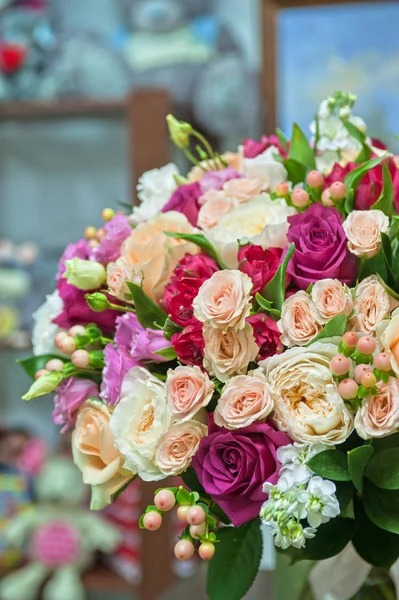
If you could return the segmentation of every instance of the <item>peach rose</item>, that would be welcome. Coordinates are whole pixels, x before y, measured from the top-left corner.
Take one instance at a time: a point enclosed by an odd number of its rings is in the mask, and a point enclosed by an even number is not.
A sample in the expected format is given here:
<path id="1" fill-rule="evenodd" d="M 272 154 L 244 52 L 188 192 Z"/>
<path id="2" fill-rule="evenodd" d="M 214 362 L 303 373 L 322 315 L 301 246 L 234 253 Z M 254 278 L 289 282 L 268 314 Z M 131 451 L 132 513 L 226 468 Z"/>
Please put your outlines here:
<path id="1" fill-rule="evenodd" d="M 203 334 L 205 343 L 204 358 L 204 368 L 213 374 L 221 381 L 227 381 L 233 374 L 245 374 L 249 363 L 255 359 L 259 350 L 254 338 L 252 326 L 246 323 L 243 329 L 237 330 L 229 328 L 225 331 L 213 328 L 210 324 L 205 324 L 203 328 Z"/>
<path id="2" fill-rule="evenodd" d="M 391 365 L 394 372 L 399 378 L 399 308 L 392 313 L 391 318 L 382 334 L 380 334 L 380 341 L 384 351 L 391 353 Z M 385 323 L 381 323 L 381 329 L 384 329 Z M 378 326 L 377 333 L 380 333 L 379 328 Z"/>
<path id="3" fill-rule="evenodd" d="M 351 292 L 347 286 L 335 279 L 325 279 L 316 282 L 312 289 L 311 296 L 312 300 L 318 311 L 320 322 L 324 323 L 336 316 L 341 314 L 348 317 L 353 309 L 353 305 Z"/>
<path id="4" fill-rule="evenodd" d="M 199 201 L 202 205 L 199 211 L 198 218 L 198 226 L 205 231 L 211 229 L 217 225 L 222 217 L 232 211 L 238 204 L 235 199 L 227 197 L 224 191 L 210 190 L 199 199 Z"/>
<path id="5" fill-rule="evenodd" d="M 263 373 L 258 369 L 250 375 L 241 375 L 233 377 L 225 384 L 218 402 L 218 405 L 214 413 L 214 419 L 216 424 L 227 429 L 237 429 L 248 426 L 257 421 L 266 419 L 273 409 L 273 402 L 271 398 L 270 388 Z"/>
<path id="6" fill-rule="evenodd" d="M 132 478 L 132 473 L 123 469 L 123 458 L 114 445 L 114 438 L 110 428 L 110 422 L 111 414 L 108 407 L 98 400 L 87 400 L 78 412 L 75 429 L 72 435 L 72 450 L 74 462 L 83 474 L 83 482 L 92 486 L 92 495 L 91 508 L 97 510 L 102 508 L 111 502 L 111 496 Z"/>
<path id="7" fill-rule="evenodd" d="M 179 475 L 190 466 L 193 456 L 197 453 L 201 439 L 207 435 L 208 431 L 207 425 L 192 420 L 182 423 L 174 424 L 160 439 L 156 451 L 155 458 L 155 462 L 161 472 L 166 476 L 174 476 Z"/>
<path id="8" fill-rule="evenodd" d="M 223 190 L 226 196 L 239 203 L 246 203 L 251 197 L 258 196 L 262 193 L 264 185 L 262 180 L 258 178 L 238 178 L 227 181 L 223 186 Z"/>
<path id="9" fill-rule="evenodd" d="M 355 314 L 354 325 L 354 330 L 368 334 L 372 334 L 383 320 L 387 318 L 393 309 L 398 306 L 398 302 L 393 299 L 374 274 L 361 282 L 357 288 L 354 303 Z"/>
<path id="10" fill-rule="evenodd" d="M 375 256 L 379 252 L 381 245 L 381 233 L 387 233 L 389 229 L 389 219 L 381 210 L 368 210 L 366 211 L 355 211 L 351 212 L 344 222 L 343 226 L 348 242 L 348 249 L 357 256 L 362 256 L 368 258 Z"/>
<path id="11" fill-rule="evenodd" d="M 186 421 L 190 419 L 203 407 L 208 405 L 212 397 L 214 389 L 214 384 L 204 372 L 197 366 L 179 366 L 174 369 L 169 369 L 167 375 L 166 386 L 167 398 L 170 412 L 175 419 L 182 421 Z"/>
<path id="12" fill-rule="evenodd" d="M 368 397 L 363 400 L 361 408 L 357 412 L 355 418 L 355 427 L 358 434 L 362 439 L 368 439 L 388 436 L 398 430 L 399 426 L 399 381 L 391 376 L 386 384 L 381 381 L 377 383 L 378 393 L 376 397 Z"/>
<path id="13" fill-rule="evenodd" d="M 278 327 L 282 334 L 281 341 L 286 347 L 297 346 L 304 346 L 314 338 L 322 329 L 322 319 L 315 305 L 305 291 L 299 291 L 285 300 L 282 307 L 281 319 L 278 323 Z"/>
<path id="14" fill-rule="evenodd" d="M 182 259 L 185 254 L 197 254 L 200 250 L 197 246 L 180 239 L 169 237 L 163 232 L 195 233 L 195 230 L 183 214 L 173 211 L 159 214 L 146 222 L 139 224 L 124 242 L 122 248 L 122 257 L 128 266 L 132 266 L 133 276 L 142 281 L 144 293 L 157 302 L 162 298 L 164 290 L 169 278 L 177 263 Z"/>
<path id="15" fill-rule="evenodd" d="M 219 161 L 204 160 L 198 165 L 193 167 L 188 174 L 187 177 L 190 182 L 200 181 L 204 175 L 204 171 L 217 170 L 223 170 L 227 167 Z M 227 152 L 221 155 L 225 163 L 236 171 L 240 173 L 242 170 L 242 158 L 239 153 Z"/>
<path id="16" fill-rule="evenodd" d="M 133 272 L 133 268 L 125 263 L 125 259 L 120 258 L 115 262 L 110 262 L 107 266 L 107 284 L 112 295 L 121 300 L 126 301 L 125 294 L 129 294 L 129 290 L 126 284 L 127 281 L 136 282 Z M 137 283 L 140 283 L 140 278 L 136 276 Z"/>
<path id="17" fill-rule="evenodd" d="M 237 329 L 243 329 L 245 325 L 245 318 L 250 315 L 251 305 L 251 300 L 250 293 L 253 286 L 252 281 L 248 275 L 237 270 L 224 270 L 216 272 L 207 280 L 202 284 L 196 297 L 193 302 L 194 314 L 197 319 L 203 323 L 208 322 L 212 327 L 225 330 L 230 327 Z"/>

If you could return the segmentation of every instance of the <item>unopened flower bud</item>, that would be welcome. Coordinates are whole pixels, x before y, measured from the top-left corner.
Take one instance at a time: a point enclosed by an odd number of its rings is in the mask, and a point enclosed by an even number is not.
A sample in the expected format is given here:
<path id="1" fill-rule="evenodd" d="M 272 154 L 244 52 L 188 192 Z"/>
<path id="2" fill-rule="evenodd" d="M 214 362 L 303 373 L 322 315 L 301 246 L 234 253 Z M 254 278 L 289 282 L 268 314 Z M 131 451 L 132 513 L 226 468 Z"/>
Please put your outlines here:
<path id="1" fill-rule="evenodd" d="M 65 261 L 66 271 L 63 276 L 67 279 L 68 283 L 81 290 L 91 290 L 96 289 L 106 282 L 107 275 L 104 266 L 96 261 L 83 260 L 76 257 Z"/>
<path id="2" fill-rule="evenodd" d="M 58 371 L 53 371 L 49 373 L 44 375 L 43 375 L 36 380 L 31 386 L 29 390 L 22 398 L 24 400 L 30 400 L 38 397 L 43 396 L 55 390 L 63 379 L 63 374 Z"/>
<path id="3" fill-rule="evenodd" d="M 169 114 L 166 118 L 169 130 L 170 137 L 175 145 L 179 148 L 183 149 L 189 147 L 190 138 L 192 131 L 192 127 L 189 123 L 182 121 L 177 120 L 173 115 Z"/>
<path id="4" fill-rule="evenodd" d="M 100 292 L 97 292 L 92 294 L 86 294 L 85 297 L 87 303 L 91 309 L 95 312 L 101 312 L 109 308 L 110 303 L 106 295 Z"/>

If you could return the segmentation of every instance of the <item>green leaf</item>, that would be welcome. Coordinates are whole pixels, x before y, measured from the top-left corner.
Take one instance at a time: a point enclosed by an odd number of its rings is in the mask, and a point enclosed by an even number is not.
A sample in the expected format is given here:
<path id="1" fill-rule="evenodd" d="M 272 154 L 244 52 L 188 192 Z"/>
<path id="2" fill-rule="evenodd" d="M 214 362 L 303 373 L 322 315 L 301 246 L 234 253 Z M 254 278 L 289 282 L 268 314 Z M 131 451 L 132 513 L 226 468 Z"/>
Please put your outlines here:
<path id="1" fill-rule="evenodd" d="M 194 469 L 191 467 L 184 471 L 181 475 L 181 477 L 188 488 L 193 491 L 197 491 L 201 496 L 206 495 L 205 491 L 198 479 L 197 475 Z"/>
<path id="2" fill-rule="evenodd" d="M 185 489 L 183 488 L 178 490 L 176 497 L 177 503 L 180 505 L 191 505 L 191 494 Z"/>
<path id="3" fill-rule="evenodd" d="M 356 490 L 351 482 L 347 481 L 335 481 L 336 491 L 335 493 L 339 503 L 341 512 L 345 510 L 353 499 Z"/>
<path id="4" fill-rule="evenodd" d="M 289 154 L 288 158 L 296 161 L 308 169 L 315 169 L 315 157 L 314 150 L 312 149 L 306 136 L 297 124 L 294 124 L 291 139 Z"/>
<path id="5" fill-rule="evenodd" d="M 315 474 L 327 479 L 335 481 L 351 481 L 351 477 L 348 468 L 346 455 L 342 452 L 338 450 L 326 450 L 319 453 L 312 458 L 307 464 L 308 466 Z"/>
<path id="6" fill-rule="evenodd" d="M 378 273 L 376 274 L 377 278 L 381 284 L 391 296 L 397 300 L 399 300 L 399 294 L 392 289 L 381 277 Z"/>
<path id="7" fill-rule="evenodd" d="M 356 159 L 356 163 L 362 163 L 368 161 L 370 158 L 372 153 L 371 148 L 366 144 L 367 135 L 359 129 L 351 122 L 345 119 L 341 119 L 344 126 L 352 137 L 362 144 L 362 149 Z"/>
<path id="8" fill-rule="evenodd" d="M 140 286 L 131 282 L 127 282 L 128 287 L 133 296 L 135 307 L 137 317 L 141 325 L 145 328 L 154 329 L 158 329 L 163 327 L 167 319 L 167 316 L 161 308 L 151 299 L 146 295 Z"/>
<path id="9" fill-rule="evenodd" d="M 307 347 L 311 345 L 315 342 L 322 339 L 327 339 L 336 336 L 342 337 L 345 332 L 347 320 L 345 315 L 337 315 L 330 320 L 326 324 L 320 333 L 315 336 L 306 346 Z"/>
<path id="10" fill-rule="evenodd" d="M 172 238 L 185 240 L 193 243 L 200 247 L 206 254 L 215 260 L 215 261 L 221 269 L 227 269 L 226 265 L 223 262 L 216 249 L 206 237 L 202 234 L 188 234 L 173 232 L 164 231 L 165 235 Z"/>
<path id="11" fill-rule="evenodd" d="M 286 276 L 287 266 L 293 255 L 295 250 L 295 244 L 291 243 L 286 252 L 284 259 L 274 276 L 263 289 L 261 293 L 261 296 L 272 303 L 275 309 L 281 310 L 285 298 Z"/>
<path id="12" fill-rule="evenodd" d="M 165 359 L 169 361 L 175 360 L 177 358 L 177 354 L 173 347 L 172 346 L 168 347 L 167 347 L 155 352 L 155 354 L 156 354 Z"/>
<path id="13" fill-rule="evenodd" d="M 217 535 L 220 541 L 217 545 L 215 554 L 209 565 L 207 583 L 207 593 L 210 600 L 241 600 L 245 595 L 252 585 L 258 572 L 262 553 L 262 537 L 259 519 L 255 519 L 246 524 L 236 528 L 228 527 L 221 529 Z"/>
<path id="14" fill-rule="evenodd" d="M 269 301 L 264 298 L 258 293 L 256 293 L 255 298 L 259 305 L 264 311 L 269 313 L 279 319 L 281 316 L 281 311 L 276 309 L 272 309 L 272 302 Z"/>
<path id="15" fill-rule="evenodd" d="M 352 450 L 348 452 L 348 466 L 350 475 L 355 486 L 358 491 L 362 493 L 363 487 L 363 478 L 364 472 L 370 460 L 374 453 L 373 447 L 369 445 L 363 445 Z"/>
<path id="16" fill-rule="evenodd" d="M 288 142 L 287 138 L 284 133 L 281 129 L 277 127 L 275 131 L 276 134 L 282 146 L 284 151 L 286 151 L 287 147 L 287 142 Z"/>
<path id="17" fill-rule="evenodd" d="M 374 524 L 383 529 L 392 533 L 399 534 L 399 491 L 395 490 L 384 490 L 375 486 L 370 482 L 366 480 L 364 487 L 364 493 L 363 500 L 365 512 L 369 518 Z"/>
<path id="18" fill-rule="evenodd" d="M 384 157 L 382 156 L 375 159 L 367 161 L 355 169 L 350 172 L 345 178 L 344 182 L 346 186 L 347 190 L 345 205 L 345 209 L 348 214 L 354 209 L 354 194 L 361 180 L 370 169 L 377 165 L 382 161 Z"/>
<path id="19" fill-rule="evenodd" d="M 48 361 L 55 358 L 63 360 L 64 362 L 68 360 L 59 356 L 50 354 L 46 354 L 44 355 L 33 356 L 26 359 L 18 360 L 16 362 L 21 365 L 21 366 L 29 377 L 34 380 L 36 372 L 41 369 L 44 369 Z"/>
<path id="20" fill-rule="evenodd" d="M 382 166 L 383 184 L 383 188 L 381 194 L 379 198 L 370 208 L 376 210 L 380 210 L 383 212 L 389 217 L 393 216 L 394 208 L 393 202 L 394 198 L 394 192 L 391 174 L 388 167 L 386 163 L 383 163 Z"/>
<path id="21" fill-rule="evenodd" d="M 378 254 L 373 257 L 369 259 L 365 259 L 361 264 L 358 276 L 359 280 L 360 281 L 372 275 L 376 275 L 384 281 L 388 280 L 388 273 L 386 260 L 383 252 L 381 248 Z"/>
<path id="22" fill-rule="evenodd" d="M 307 169 L 304 165 L 295 160 L 289 158 L 283 161 L 284 166 L 287 171 L 288 175 L 288 180 L 292 182 L 294 186 L 295 185 L 304 181 L 306 177 Z"/>
<path id="23" fill-rule="evenodd" d="M 399 447 L 394 447 L 392 448 L 388 448 L 379 452 L 371 459 L 366 471 L 366 477 L 375 485 L 380 488 L 388 490 L 399 490 Z"/>
<path id="24" fill-rule="evenodd" d="M 388 436 L 381 438 L 375 438 L 372 440 L 372 444 L 375 449 L 376 453 L 377 453 L 388 448 L 395 448 L 399 447 L 399 433 L 395 433 Z"/>
<path id="25" fill-rule="evenodd" d="M 396 288 L 397 283 L 396 282 L 396 278 L 392 270 L 393 261 L 393 257 L 391 243 L 389 236 L 385 233 L 381 233 L 381 240 L 382 244 L 381 246 L 381 250 L 383 254 L 386 266 L 387 272 L 387 283 L 391 286 Z"/>
<path id="26" fill-rule="evenodd" d="M 384 530 L 375 525 L 367 516 L 361 503 L 356 503 L 355 510 L 355 529 L 352 542 L 357 552 L 365 561 L 374 566 L 388 568 L 396 561 L 399 554 L 399 536 Z"/>

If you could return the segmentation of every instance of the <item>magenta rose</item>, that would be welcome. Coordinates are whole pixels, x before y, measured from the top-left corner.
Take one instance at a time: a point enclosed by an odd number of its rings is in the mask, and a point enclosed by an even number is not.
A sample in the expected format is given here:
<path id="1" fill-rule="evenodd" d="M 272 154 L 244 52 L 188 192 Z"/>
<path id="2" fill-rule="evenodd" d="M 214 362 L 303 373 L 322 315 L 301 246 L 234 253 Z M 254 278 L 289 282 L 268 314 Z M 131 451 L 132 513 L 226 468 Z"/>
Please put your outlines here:
<path id="1" fill-rule="evenodd" d="M 201 190 L 202 195 L 211 190 L 221 190 L 226 182 L 235 179 L 241 178 L 242 176 L 230 166 L 224 168 L 226 169 L 215 171 L 209 171 L 205 173 L 200 182 Z"/>
<path id="2" fill-rule="evenodd" d="M 322 279 L 330 278 L 336 279 L 350 286 L 355 280 L 357 267 L 355 256 L 348 251 L 346 236 L 342 226 L 342 218 L 337 209 L 323 206 L 319 203 L 315 203 L 302 213 L 287 218 L 290 224 L 287 236 L 289 242 L 295 244 L 295 251 L 293 257 L 289 262 L 287 271 L 294 285 L 299 289 L 306 290 L 310 284 Z"/>
<path id="3" fill-rule="evenodd" d="M 251 244 L 247 244 L 239 249 L 238 256 L 239 266 L 239 270 L 247 274 L 252 279 L 253 285 L 252 293 L 253 295 L 261 291 L 264 287 L 273 277 L 277 271 L 280 264 L 282 253 L 282 249 L 278 248 L 270 248 L 265 250 L 260 246 Z"/>
<path id="4" fill-rule="evenodd" d="M 180 361 L 185 364 L 194 366 L 196 365 L 202 367 L 203 363 L 204 351 L 205 344 L 202 331 L 202 324 L 198 320 L 197 323 L 188 326 L 181 332 L 174 334 L 171 341 Z"/>
<path id="5" fill-rule="evenodd" d="M 86 260 L 90 258 L 91 252 L 87 240 L 83 238 L 77 242 L 69 244 L 64 251 L 59 261 L 58 266 L 58 272 L 56 276 L 56 280 L 59 281 L 66 270 L 65 261 L 75 258 Z"/>
<path id="6" fill-rule="evenodd" d="M 216 426 L 212 414 L 209 414 L 208 436 L 201 440 L 197 454 L 193 458 L 192 465 L 203 488 L 222 509 L 230 519 L 234 526 L 239 526 L 257 517 L 262 505 L 266 498 L 262 488 L 264 482 L 277 483 L 279 476 L 280 463 L 277 459 L 277 448 L 289 444 L 290 440 L 285 433 L 276 431 L 269 423 L 255 423 L 247 427 L 235 430 L 229 430 Z"/>
<path id="7" fill-rule="evenodd" d="M 274 146 L 278 149 L 279 154 L 285 158 L 287 157 L 287 151 L 284 151 L 283 147 L 277 135 L 273 134 L 269 136 L 262 136 L 260 141 L 256 141 L 251 139 L 247 139 L 243 140 L 244 157 L 250 159 L 255 158 L 259 155 L 266 151 L 269 147 Z"/>
<path id="8" fill-rule="evenodd" d="M 110 221 L 103 226 L 106 233 L 105 237 L 101 241 L 99 245 L 94 248 L 92 255 L 96 261 L 106 265 L 110 262 L 114 262 L 121 256 L 121 248 L 123 241 L 129 237 L 132 231 L 132 228 L 126 216 L 118 212 Z"/>
<path id="9" fill-rule="evenodd" d="M 177 265 L 165 290 L 162 305 L 171 317 L 174 322 L 183 327 L 196 323 L 197 319 L 193 315 L 193 308 L 192 304 L 203 282 L 209 279 L 218 269 L 216 262 L 205 254 L 201 254 L 193 256 L 187 254 Z"/>
<path id="10" fill-rule="evenodd" d="M 175 211 L 179 212 L 185 215 L 190 223 L 194 226 L 197 226 L 198 217 L 199 209 L 200 211 L 199 199 L 202 194 L 200 185 L 197 181 L 189 184 L 183 185 L 177 188 L 167 203 L 162 210 L 162 212 Z"/>
<path id="11" fill-rule="evenodd" d="M 111 342 L 104 347 L 104 359 L 105 365 L 103 369 L 102 376 L 101 391 L 100 396 L 107 405 L 115 405 L 119 400 L 123 380 L 127 372 L 132 368 L 140 365 L 139 361 L 129 354 L 125 347 L 116 348 Z"/>
<path id="12" fill-rule="evenodd" d="M 59 425 L 63 425 L 61 432 L 64 433 L 74 426 L 77 412 L 84 402 L 90 397 L 98 398 L 99 394 L 98 386 L 92 380 L 71 377 L 60 384 L 54 396 L 54 409 L 52 413 L 53 422 Z"/>
<path id="13" fill-rule="evenodd" d="M 247 318 L 246 321 L 251 324 L 256 344 L 259 346 L 259 353 L 256 360 L 263 360 L 269 357 L 282 352 L 283 350 L 283 346 L 280 340 L 281 333 L 280 332 L 275 321 L 269 316 L 263 313 L 258 313 Z"/>
<path id="14" fill-rule="evenodd" d="M 133 313 L 127 313 L 118 317 L 116 321 L 116 328 L 115 341 L 118 348 L 125 348 L 127 353 L 139 361 L 146 360 L 153 360 L 160 361 L 165 360 L 155 352 L 171 346 L 171 343 L 165 339 L 163 331 L 159 330 L 145 329 L 139 322 L 137 316 Z"/>

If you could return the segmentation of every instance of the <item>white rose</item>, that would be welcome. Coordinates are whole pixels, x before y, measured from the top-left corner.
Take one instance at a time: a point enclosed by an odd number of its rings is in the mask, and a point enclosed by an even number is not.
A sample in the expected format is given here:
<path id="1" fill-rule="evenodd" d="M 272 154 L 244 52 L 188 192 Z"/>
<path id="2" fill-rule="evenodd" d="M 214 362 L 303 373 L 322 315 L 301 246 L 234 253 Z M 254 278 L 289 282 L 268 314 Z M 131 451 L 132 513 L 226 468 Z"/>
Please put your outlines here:
<path id="1" fill-rule="evenodd" d="M 371 258 L 377 254 L 381 247 L 381 233 L 387 233 L 389 229 L 389 218 L 380 210 L 369 210 L 365 211 L 355 211 L 351 212 L 343 223 L 343 228 L 348 241 L 348 250 L 357 256 L 362 256 L 367 258 Z"/>
<path id="2" fill-rule="evenodd" d="M 245 374 L 249 363 L 255 359 L 259 351 L 253 335 L 253 330 L 251 325 L 246 323 L 244 329 L 236 330 L 229 328 L 224 332 L 220 329 L 216 329 L 207 324 L 204 325 L 203 332 L 205 344 L 204 357 L 204 365 L 205 369 L 213 374 L 221 381 L 226 382 L 233 374 Z"/>
<path id="3" fill-rule="evenodd" d="M 282 334 L 281 341 L 286 347 L 307 345 L 322 329 L 321 318 L 315 305 L 305 291 L 299 291 L 285 300 L 282 307 L 281 319 L 278 323 L 278 328 Z"/>
<path id="4" fill-rule="evenodd" d="M 279 154 L 278 150 L 275 146 L 271 146 L 261 154 L 254 158 L 244 158 L 243 165 L 244 169 L 244 173 L 247 178 L 256 178 L 261 179 L 265 188 L 266 189 L 273 192 L 278 184 L 287 180 L 287 172 L 283 164 L 274 158 L 275 154 Z"/>
<path id="5" fill-rule="evenodd" d="M 390 314 L 393 309 L 398 306 L 398 302 L 393 298 L 390 295 L 374 274 L 361 282 L 356 289 L 356 294 L 354 303 L 355 315 L 354 324 L 355 322 L 355 330 L 367 334 L 373 334 L 379 324 L 383 322 Z"/>
<path id="6" fill-rule="evenodd" d="M 57 289 L 51 294 L 46 296 L 46 301 L 32 315 L 34 322 L 32 336 L 33 351 L 34 355 L 51 354 L 61 354 L 58 349 L 54 346 L 54 339 L 60 328 L 52 321 L 62 313 L 63 309 L 63 302 Z"/>
<path id="7" fill-rule="evenodd" d="M 329 366 L 330 361 L 337 353 L 337 345 L 317 342 L 308 348 L 293 348 L 280 355 L 276 355 L 263 361 L 260 365 L 265 371 L 274 403 L 274 411 L 273 418 L 277 428 L 287 433 L 292 440 L 304 443 L 323 443 L 327 445 L 334 445 L 344 442 L 354 429 L 354 415 L 344 402 L 339 393 Z"/>
<path id="8" fill-rule="evenodd" d="M 353 305 L 351 292 L 349 288 L 338 280 L 334 279 L 324 279 L 316 282 L 312 288 L 311 297 L 319 313 L 319 319 L 323 324 L 336 316 L 342 314 L 348 317 L 353 309 Z"/>
<path id="9" fill-rule="evenodd" d="M 123 381 L 120 401 L 116 406 L 111 418 L 110 427 L 115 439 L 115 446 L 121 453 L 125 461 L 124 467 L 145 481 L 155 481 L 163 478 L 164 476 L 155 464 L 155 451 L 161 436 L 169 429 L 171 422 L 171 417 L 167 404 L 165 384 L 152 375 L 147 369 L 139 367 L 134 367 L 128 371 Z"/>
<path id="10" fill-rule="evenodd" d="M 131 223 L 136 224 L 140 223 L 156 215 L 166 204 L 175 190 L 177 186 L 174 176 L 180 174 L 176 164 L 170 163 L 159 169 L 155 169 L 145 172 L 140 178 L 137 185 L 138 197 L 142 203 L 138 206 L 133 208 L 132 214 L 129 219 Z"/>
<path id="11" fill-rule="evenodd" d="M 174 476 L 179 475 L 189 467 L 193 457 L 197 453 L 201 439 L 207 435 L 208 427 L 194 420 L 190 420 L 183 423 L 179 423 L 172 426 L 160 439 L 156 452 L 155 460 L 157 465 L 165 476 Z"/>

